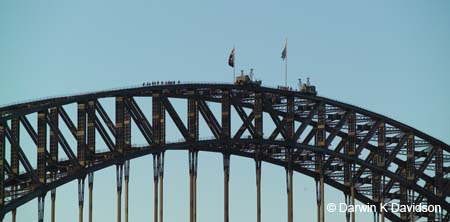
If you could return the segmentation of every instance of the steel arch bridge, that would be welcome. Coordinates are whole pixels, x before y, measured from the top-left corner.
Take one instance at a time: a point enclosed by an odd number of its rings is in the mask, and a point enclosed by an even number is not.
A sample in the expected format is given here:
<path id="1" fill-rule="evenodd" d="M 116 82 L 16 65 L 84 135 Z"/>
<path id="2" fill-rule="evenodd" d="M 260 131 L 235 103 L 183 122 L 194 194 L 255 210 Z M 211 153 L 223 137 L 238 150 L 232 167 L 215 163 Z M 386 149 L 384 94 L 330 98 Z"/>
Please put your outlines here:
<path id="1" fill-rule="evenodd" d="M 183 84 L 172 82 L 137 87 L 46 99 L 0 107 L 0 214 L 2 219 L 9 212 L 14 222 L 18 207 L 34 199 L 38 199 L 38 219 L 42 222 L 44 213 L 44 196 L 49 192 L 51 196 L 51 221 L 54 221 L 56 188 L 74 180 L 78 180 L 80 222 L 83 214 L 85 178 L 88 180 L 89 198 L 89 222 L 92 218 L 93 172 L 116 164 L 117 179 L 118 221 L 121 217 L 121 202 L 123 177 L 125 181 L 125 221 L 128 221 L 128 188 L 130 160 L 145 155 L 153 155 L 154 181 L 154 221 L 163 221 L 163 197 L 164 153 L 168 150 L 185 150 L 189 152 L 190 191 L 190 221 L 196 221 L 197 159 L 199 151 L 223 153 L 224 175 L 224 221 L 228 222 L 228 193 L 230 154 L 255 159 L 257 194 L 257 221 L 261 222 L 261 162 L 264 161 L 284 167 L 286 172 L 288 222 L 293 222 L 293 171 L 315 178 L 317 193 L 317 221 L 325 221 L 324 202 L 324 183 L 344 192 L 346 204 L 354 204 L 356 200 L 378 206 L 373 220 L 408 221 L 450 221 L 450 185 L 447 176 L 450 170 L 450 146 L 418 130 L 382 115 L 351 105 L 315 95 L 294 91 L 250 85 L 214 84 Z M 408 205 L 438 205 L 442 209 L 439 213 L 421 212 L 395 213 L 390 209 L 383 211 L 380 205 L 393 203 Z M 166 140 L 166 122 L 169 117 L 182 137 L 177 141 L 171 142 Z M 203 119 L 214 138 L 200 139 L 199 119 Z M 151 113 L 143 112 L 141 97 L 146 97 L 151 105 Z M 173 107 L 174 99 L 181 100 L 186 104 L 184 113 Z M 133 145 L 132 140 L 139 133 L 147 143 L 141 146 Z M 23 147 L 23 137 L 30 137 L 35 147 Z M 347 221 L 355 221 L 355 213 L 347 212 Z M 105 100 L 112 101 L 110 108 L 103 105 Z M 97 149 L 99 139 L 102 143 L 104 149 Z M 219 111 L 215 111 L 210 106 L 217 106 Z M 239 125 L 232 125 L 237 118 Z M 31 164 L 33 157 L 37 164 Z"/>

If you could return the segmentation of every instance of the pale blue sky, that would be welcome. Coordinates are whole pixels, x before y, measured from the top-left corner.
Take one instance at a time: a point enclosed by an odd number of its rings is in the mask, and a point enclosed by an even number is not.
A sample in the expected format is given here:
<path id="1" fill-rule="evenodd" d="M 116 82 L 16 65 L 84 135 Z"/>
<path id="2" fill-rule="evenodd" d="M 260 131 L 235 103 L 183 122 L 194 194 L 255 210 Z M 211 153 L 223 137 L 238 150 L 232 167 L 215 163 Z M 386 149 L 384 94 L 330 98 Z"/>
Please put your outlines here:
<path id="1" fill-rule="evenodd" d="M 284 82 L 284 65 L 280 58 L 285 37 L 289 38 L 289 84 L 295 87 L 297 78 L 309 76 L 321 95 L 357 105 L 401 121 L 450 144 L 450 43 L 450 3 L 444 0 L 426 1 L 235 1 L 7 1 L 0 2 L 0 104 L 56 95 L 75 93 L 140 84 L 145 81 L 168 80 L 222 82 L 231 81 L 232 71 L 226 64 L 229 52 L 235 44 L 237 70 L 255 68 L 256 77 L 263 80 L 263 84 L 273 86 Z M 221 154 L 200 153 L 198 221 L 221 221 L 223 214 Z M 188 179 L 187 156 L 185 152 L 167 153 L 165 179 L 165 221 L 188 221 Z M 231 221 L 255 221 L 255 184 L 253 160 L 234 157 L 231 164 Z M 132 169 L 130 221 L 151 221 L 153 217 L 152 206 L 152 182 L 151 157 L 144 157 L 132 162 Z M 284 169 L 266 164 L 263 168 L 263 221 L 286 221 L 286 210 Z M 113 168 L 108 168 L 95 176 L 94 221 L 115 221 L 115 177 Z M 295 221 L 314 221 L 316 216 L 313 180 L 295 173 Z M 71 183 L 57 190 L 57 221 L 78 221 L 76 183 Z M 37 217 L 37 201 L 32 201 L 19 209 L 18 221 L 35 221 Z M 344 196 L 339 192 L 328 187 L 326 201 L 341 202 Z M 326 216 L 331 221 L 345 220 L 343 213 Z M 369 220 L 372 215 L 357 215 Z M 47 208 L 46 220 L 50 212 Z"/>

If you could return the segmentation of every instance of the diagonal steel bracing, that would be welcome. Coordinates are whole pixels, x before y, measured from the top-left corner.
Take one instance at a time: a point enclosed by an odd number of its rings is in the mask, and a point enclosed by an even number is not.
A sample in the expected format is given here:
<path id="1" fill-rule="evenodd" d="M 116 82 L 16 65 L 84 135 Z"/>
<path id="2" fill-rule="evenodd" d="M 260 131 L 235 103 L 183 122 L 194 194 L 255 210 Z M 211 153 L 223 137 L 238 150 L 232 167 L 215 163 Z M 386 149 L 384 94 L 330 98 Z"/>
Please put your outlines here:
<path id="1" fill-rule="evenodd" d="M 34 102 L 0 109 L 0 121 L 4 126 L 4 135 L 14 148 L 11 157 L 11 165 L 4 159 L 1 169 L 8 174 L 1 188 L 5 190 L 18 189 L 15 199 L 6 199 L 6 205 L 0 211 L 0 216 L 37 197 L 41 200 L 47 191 L 53 191 L 58 186 L 111 165 L 122 165 L 126 160 L 149 154 L 156 154 L 157 173 L 156 216 L 158 221 L 162 222 L 162 175 L 164 150 L 189 150 L 222 152 L 224 156 L 239 155 L 256 159 L 258 173 L 258 160 L 278 164 L 316 178 L 345 192 L 352 188 L 352 197 L 367 203 L 378 203 L 381 195 L 386 196 L 385 201 L 400 203 L 426 201 L 430 204 L 439 204 L 445 207 L 444 215 L 414 214 L 415 219 L 427 218 L 430 222 L 435 220 L 448 221 L 450 205 L 444 201 L 449 195 L 446 167 L 450 150 L 449 146 L 419 131 L 388 118 L 357 107 L 324 98 L 291 91 L 252 86 L 216 85 L 207 84 L 195 85 L 170 84 L 143 87 Z M 20 146 L 17 120 L 21 123 L 39 150 L 39 167 L 35 170 Z M 171 104 L 170 98 L 188 99 L 192 107 L 198 106 L 187 126 L 183 122 L 176 107 Z M 199 113 L 204 119 L 216 139 L 209 141 L 192 139 Z M 165 138 L 165 112 L 171 117 L 184 142 L 172 143 Z M 151 124 L 133 96 L 151 96 L 155 100 Z M 149 147 L 131 147 L 130 120 L 133 120 Z M 116 98 L 116 110 L 105 110 L 99 102 L 99 98 Z M 215 114 L 208 106 L 209 102 L 222 103 L 221 125 L 217 120 Z M 95 132 L 100 135 L 108 150 L 99 153 L 95 151 Z M 78 103 L 78 117 L 69 115 L 62 106 Z M 263 122 L 273 122 L 275 129 L 268 137 L 263 137 Z M 231 137 L 231 117 L 242 120 L 235 135 Z M 66 139 L 72 136 L 77 139 L 77 155 L 74 154 Z M 38 113 L 38 129 L 34 129 L 28 120 L 31 113 Z M 69 134 L 62 132 L 54 118 L 55 112 L 69 130 Z M 288 206 L 293 202 L 289 192 L 293 188 L 291 175 L 288 169 Z M 69 160 L 59 160 L 55 154 L 59 144 Z M 346 185 L 349 165 L 353 165 L 351 175 L 356 184 Z M 349 116 L 354 116 L 355 131 L 347 132 Z M 384 216 L 393 221 L 402 221 L 398 215 L 387 212 Z M 16 118 L 13 131 L 4 123 L 12 118 Z M 51 134 L 49 154 L 44 135 Z M 319 165 L 325 172 L 315 170 L 316 160 L 324 161 Z M 19 161 L 26 172 L 17 174 Z M 352 154 L 348 155 L 348 143 L 354 144 Z M 233 117 L 230 111 L 232 105 L 238 114 Z M 114 123 L 107 113 L 116 113 Z M 250 134 L 248 138 L 241 138 L 247 129 Z M 293 129 L 294 122 L 301 123 L 297 129 Z M 384 138 L 384 127 L 385 123 L 388 137 Z M 226 183 L 229 172 L 224 167 Z M 292 218 L 293 210 L 288 210 L 288 217 Z M 360 155 L 363 151 L 369 154 L 364 158 Z M 378 134 L 378 146 L 373 145 Z M 401 213 L 403 219 L 412 217 Z M 263 113 L 270 117 L 263 121 Z M 285 141 L 275 140 L 280 135 Z M 193 182 L 193 194 L 197 192 Z M 249 114 L 244 109 L 252 109 Z M 331 150 L 332 143 L 337 145 Z M 224 219 L 228 220 L 227 212 Z M 230 163 L 224 158 L 224 163 Z"/>

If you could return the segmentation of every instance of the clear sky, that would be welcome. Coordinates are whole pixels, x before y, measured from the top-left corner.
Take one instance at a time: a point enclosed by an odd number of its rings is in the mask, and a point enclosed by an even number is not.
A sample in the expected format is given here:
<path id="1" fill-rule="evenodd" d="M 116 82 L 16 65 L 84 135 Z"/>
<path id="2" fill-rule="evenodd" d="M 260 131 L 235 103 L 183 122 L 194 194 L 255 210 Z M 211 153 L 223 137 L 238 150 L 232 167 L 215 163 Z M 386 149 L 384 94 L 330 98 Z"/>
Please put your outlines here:
<path id="1" fill-rule="evenodd" d="M 320 95 L 350 103 L 386 115 L 423 131 L 450 144 L 450 13 L 450 3 L 444 0 L 424 1 L 359 1 L 105 1 L 5 1 L 0 1 L 0 104 L 51 96 L 77 93 L 140 84 L 145 81 L 170 80 L 216 82 L 232 82 L 232 69 L 226 65 L 230 49 L 235 45 L 237 70 L 254 68 L 257 78 L 262 79 L 264 85 L 274 86 L 284 82 L 284 65 L 280 58 L 285 37 L 289 40 L 288 58 L 289 84 L 295 86 L 298 78 L 311 77 L 312 84 L 316 84 Z M 223 205 L 222 158 L 219 154 L 201 153 L 199 163 L 198 222 L 221 221 L 223 217 Z M 167 153 L 165 179 L 165 221 L 188 221 L 188 180 L 187 155 L 184 151 Z M 231 221 L 256 221 L 254 164 L 252 160 L 234 157 L 231 164 Z M 144 157 L 131 162 L 130 221 L 153 221 L 151 157 Z M 263 221 L 286 221 L 286 202 L 284 168 L 263 164 Z M 114 168 L 109 168 L 95 174 L 94 221 L 114 221 L 116 205 Z M 294 221 L 316 221 L 314 180 L 295 173 L 294 202 Z M 78 221 L 76 182 L 57 189 L 57 221 Z M 33 201 L 18 209 L 18 221 L 37 221 L 37 201 Z M 343 194 L 327 186 L 327 202 L 343 202 Z M 327 214 L 329 221 L 344 220 L 344 214 Z M 47 198 L 46 220 L 49 220 L 49 198 Z M 356 215 L 360 218 L 370 219 L 372 215 Z M 26 150 L 35 148 L 30 143 Z"/>

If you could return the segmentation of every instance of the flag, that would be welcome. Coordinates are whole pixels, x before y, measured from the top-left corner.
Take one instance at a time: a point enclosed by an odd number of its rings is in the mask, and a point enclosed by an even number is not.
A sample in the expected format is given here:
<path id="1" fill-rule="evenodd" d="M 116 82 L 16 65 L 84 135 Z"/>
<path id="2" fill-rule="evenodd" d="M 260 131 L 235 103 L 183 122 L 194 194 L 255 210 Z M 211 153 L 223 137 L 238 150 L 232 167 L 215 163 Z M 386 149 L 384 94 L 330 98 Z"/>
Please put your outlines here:
<path id="1" fill-rule="evenodd" d="M 285 60 L 287 56 L 287 39 L 285 45 L 285 46 L 281 54 L 282 61 L 283 60 Z"/>
<path id="2" fill-rule="evenodd" d="M 228 60 L 228 65 L 234 68 L 235 51 L 235 48 L 233 47 Z"/>

